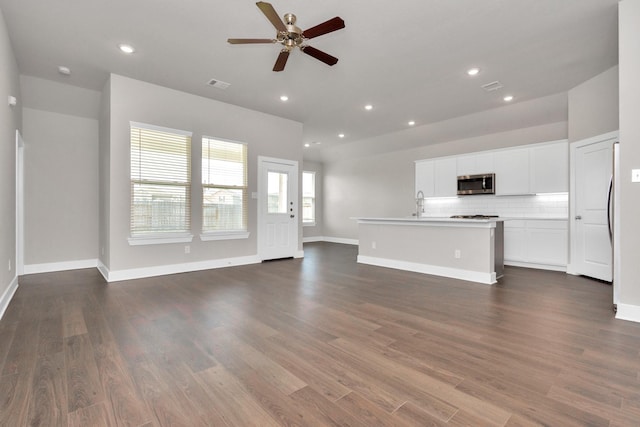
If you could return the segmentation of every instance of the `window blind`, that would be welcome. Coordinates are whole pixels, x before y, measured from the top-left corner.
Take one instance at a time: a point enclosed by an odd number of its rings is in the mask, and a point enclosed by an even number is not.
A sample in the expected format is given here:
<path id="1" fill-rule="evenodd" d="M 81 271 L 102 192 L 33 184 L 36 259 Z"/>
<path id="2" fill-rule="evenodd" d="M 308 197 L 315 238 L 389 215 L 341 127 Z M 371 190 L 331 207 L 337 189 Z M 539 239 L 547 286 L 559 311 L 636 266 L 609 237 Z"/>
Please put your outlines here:
<path id="1" fill-rule="evenodd" d="M 202 142 L 202 176 L 203 198 L 203 232 L 232 231 L 247 231 L 247 148 L 246 144 L 203 137 Z"/>
<path id="2" fill-rule="evenodd" d="M 190 231 L 191 156 L 191 133 L 132 122 L 131 127 L 131 201 L 130 228 L 132 237 L 170 233 L 182 233 Z"/>

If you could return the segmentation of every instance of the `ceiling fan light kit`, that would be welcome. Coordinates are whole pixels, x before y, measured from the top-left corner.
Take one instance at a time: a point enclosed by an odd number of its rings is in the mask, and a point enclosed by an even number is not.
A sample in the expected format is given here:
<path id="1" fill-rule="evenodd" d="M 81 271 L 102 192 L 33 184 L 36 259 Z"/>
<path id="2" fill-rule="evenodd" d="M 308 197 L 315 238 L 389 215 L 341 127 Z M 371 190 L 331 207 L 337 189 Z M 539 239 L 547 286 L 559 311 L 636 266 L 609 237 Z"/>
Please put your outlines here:
<path id="1" fill-rule="evenodd" d="M 228 39 L 228 43 L 233 44 L 243 44 L 278 43 L 283 46 L 274 66 L 273 71 L 283 71 L 291 51 L 297 46 L 304 53 L 321 61 L 328 65 L 333 66 L 338 62 L 338 58 L 332 56 L 320 50 L 305 44 L 306 40 L 314 38 L 340 29 L 345 28 L 345 23 L 340 17 L 336 17 L 308 29 L 304 31 L 295 25 L 297 19 L 294 14 L 288 13 L 284 15 L 284 20 L 280 19 L 278 14 L 270 3 L 260 1 L 256 3 L 258 7 L 277 30 L 276 39 Z"/>

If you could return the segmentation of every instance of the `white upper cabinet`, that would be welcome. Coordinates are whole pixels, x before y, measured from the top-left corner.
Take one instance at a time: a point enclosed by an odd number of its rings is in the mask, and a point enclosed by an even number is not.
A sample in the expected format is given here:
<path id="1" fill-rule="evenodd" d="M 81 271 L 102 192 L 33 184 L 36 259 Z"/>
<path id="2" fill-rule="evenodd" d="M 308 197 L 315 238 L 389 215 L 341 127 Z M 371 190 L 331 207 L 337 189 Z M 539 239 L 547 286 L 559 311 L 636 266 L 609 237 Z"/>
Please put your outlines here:
<path id="1" fill-rule="evenodd" d="M 457 176 L 495 173 L 495 187 L 497 196 L 516 195 L 527 195 L 539 193 L 555 193 L 568 191 L 568 141 L 563 140 L 546 143 L 536 144 L 512 148 L 488 151 L 456 156 L 416 161 L 415 191 L 422 190 L 426 197 L 452 197 L 457 195 Z"/>
<path id="2" fill-rule="evenodd" d="M 422 191 L 425 197 L 434 197 L 434 160 L 425 160 L 421 161 L 417 161 L 415 164 L 415 193 L 417 194 L 418 191 Z"/>
<path id="3" fill-rule="evenodd" d="M 455 157 L 447 158 L 436 159 L 434 165 L 434 197 L 455 197 L 457 194 L 457 162 Z"/>
<path id="4" fill-rule="evenodd" d="M 494 153 L 494 167 L 496 176 L 495 181 L 496 195 L 519 195 L 532 194 L 530 187 L 530 175 L 529 171 L 530 165 L 530 148 L 521 148 L 519 149 L 511 149 L 498 151 Z"/>
<path id="5" fill-rule="evenodd" d="M 479 153 L 461 156 L 457 157 L 457 175 L 470 175 L 494 173 L 494 152 L 488 152 L 486 153 Z"/>
<path id="6" fill-rule="evenodd" d="M 568 163 L 569 149 L 567 140 L 563 140 L 545 145 L 532 147 L 530 153 L 530 169 L 531 191 L 534 193 L 549 193 L 568 192 Z"/>

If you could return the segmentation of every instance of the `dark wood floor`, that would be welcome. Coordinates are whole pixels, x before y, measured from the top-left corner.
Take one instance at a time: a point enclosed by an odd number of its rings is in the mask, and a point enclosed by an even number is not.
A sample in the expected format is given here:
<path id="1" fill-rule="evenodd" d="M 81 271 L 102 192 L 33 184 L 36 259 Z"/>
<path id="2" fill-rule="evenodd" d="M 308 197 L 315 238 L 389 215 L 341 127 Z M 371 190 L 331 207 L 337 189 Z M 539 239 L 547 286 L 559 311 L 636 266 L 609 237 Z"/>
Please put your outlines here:
<path id="1" fill-rule="evenodd" d="M 640 324 L 615 320 L 611 308 L 611 288 L 606 284 L 562 273 L 510 268 L 498 285 L 488 286 L 356 264 L 356 247 L 318 242 L 304 246 L 306 258 L 109 284 L 105 283 L 95 269 L 25 276 L 0 325 L 0 426 L 304 426 L 326 425 L 353 426 L 640 426 Z"/>

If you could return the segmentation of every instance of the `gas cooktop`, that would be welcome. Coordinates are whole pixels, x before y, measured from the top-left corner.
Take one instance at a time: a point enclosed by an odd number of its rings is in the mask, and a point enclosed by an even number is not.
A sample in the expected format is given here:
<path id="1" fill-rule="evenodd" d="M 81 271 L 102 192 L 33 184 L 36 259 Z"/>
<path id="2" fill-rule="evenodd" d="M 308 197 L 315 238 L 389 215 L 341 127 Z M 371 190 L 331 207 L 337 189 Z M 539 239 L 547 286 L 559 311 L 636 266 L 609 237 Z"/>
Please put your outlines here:
<path id="1" fill-rule="evenodd" d="M 496 218 L 500 217 L 497 215 L 489 215 L 477 214 L 475 215 L 453 215 L 449 218 L 458 219 L 486 219 Z"/>

